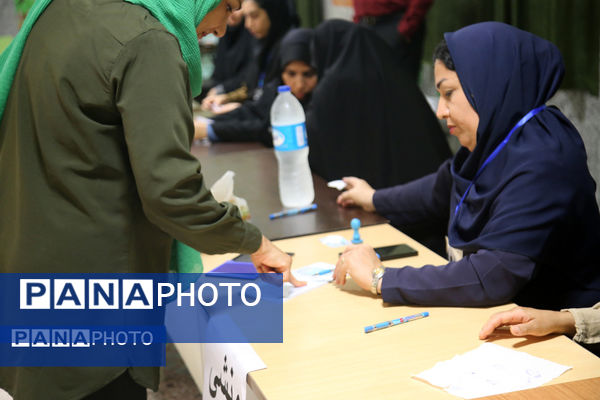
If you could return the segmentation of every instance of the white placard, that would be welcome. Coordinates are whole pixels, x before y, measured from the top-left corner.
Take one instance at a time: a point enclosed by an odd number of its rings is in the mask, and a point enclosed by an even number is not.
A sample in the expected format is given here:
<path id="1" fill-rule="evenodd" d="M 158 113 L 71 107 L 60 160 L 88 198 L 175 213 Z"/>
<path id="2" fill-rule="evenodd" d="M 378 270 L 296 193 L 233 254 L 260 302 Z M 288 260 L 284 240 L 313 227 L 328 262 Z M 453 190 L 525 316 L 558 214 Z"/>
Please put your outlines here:
<path id="1" fill-rule="evenodd" d="M 213 344 L 203 344 L 203 352 L 204 378 L 202 396 L 204 400 L 246 400 L 246 384 L 247 374 L 252 371 L 267 368 L 264 363 L 249 344 L 241 343 L 230 344 L 228 343 L 219 344 L 215 343 Z"/>

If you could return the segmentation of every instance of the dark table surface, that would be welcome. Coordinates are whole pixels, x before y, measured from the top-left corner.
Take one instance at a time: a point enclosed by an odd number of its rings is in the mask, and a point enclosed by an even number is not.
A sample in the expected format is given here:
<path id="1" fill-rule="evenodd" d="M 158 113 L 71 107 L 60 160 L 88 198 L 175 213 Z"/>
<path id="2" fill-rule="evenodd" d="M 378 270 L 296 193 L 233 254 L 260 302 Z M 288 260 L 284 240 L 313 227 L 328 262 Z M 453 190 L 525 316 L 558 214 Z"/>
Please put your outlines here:
<path id="1" fill-rule="evenodd" d="M 313 180 L 315 192 L 315 202 L 318 206 L 317 210 L 303 214 L 270 220 L 268 215 L 283 209 L 279 198 L 277 174 L 277 162 L 272 148 L 268 148 L 256 143 L 215 143 L 211 145 L 195 144 L 192 148 L 192 153 L 201 161 L 202 171 L 208 188 L 229 169 L 235 173 L 234 184 L 234 194 L 247 200 L 251 216 L 251 222 L 260 228 L 264 235 L 272 240 L 345 229 L 349 229 L 351 218 L 360 218 L 362 226 L 386 223 L 386 219 L 374 213 L 366 212 L 358 208 L 343 208 L 337 205 L 335 201 L 339 193 L 336 189 L 329 188 L 326 181 L 313 173 Z"/>

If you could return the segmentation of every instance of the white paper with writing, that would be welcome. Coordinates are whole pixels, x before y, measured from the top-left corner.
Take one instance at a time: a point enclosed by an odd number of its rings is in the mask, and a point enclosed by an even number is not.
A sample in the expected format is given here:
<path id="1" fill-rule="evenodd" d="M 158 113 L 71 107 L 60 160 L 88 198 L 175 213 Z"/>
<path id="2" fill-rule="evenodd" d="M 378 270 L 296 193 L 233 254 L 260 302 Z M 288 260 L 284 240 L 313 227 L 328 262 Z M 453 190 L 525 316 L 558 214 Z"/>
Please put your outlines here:
<path id="1" fill-rule="evenodd" d="M 446 361 L 439 362 L 432 368 L 414 376 L 446 391 L 451 394 L 468 399 L 493 395 L 537 387 L 559 376 L 573 367 L 565 366 L 491 343 L 485 343 L 475 349 Z"/>
<path id="2" fill-rule="evenodd" d="M 203 385 L 202 398 L 205 400 L 246 400 L 246 380 L 248 372 L 266 368 L 266 366 L 250 345 L 245 343 L 215 343 L 211 344 L 203 344 L 204 381 Z"/>
<path id="3" fill-rule="evenodd" d="M 318 262 L 293 270 L 292 272 L 296 279 L 307 282 L 307 286 L 295 287 L 288 282 L 284 282 L 283 293 L 283 300 L 284 302 L 292 298 L 307 292 L 323 285 L 333 280 L 333 271 L 336 265 L 322 262 Z"/>

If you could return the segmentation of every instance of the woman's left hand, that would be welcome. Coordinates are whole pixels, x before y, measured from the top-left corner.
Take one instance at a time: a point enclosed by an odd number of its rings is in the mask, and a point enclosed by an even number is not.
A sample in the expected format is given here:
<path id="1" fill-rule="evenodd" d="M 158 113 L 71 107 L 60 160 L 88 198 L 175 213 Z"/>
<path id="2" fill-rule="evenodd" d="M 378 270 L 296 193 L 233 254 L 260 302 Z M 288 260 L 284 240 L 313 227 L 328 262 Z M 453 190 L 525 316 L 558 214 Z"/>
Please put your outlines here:
<path id="1" fill-rule="evenodd" d="M 346 248 L 340 257 L 336 265 L 333 275 L 334 281 L 338 284 L 343 286 L 346 282 L 346 274 L 349 274 L 358 285 L 365 290 L 370 291 L 372 282 L 372 271 L 382 264 L 371 246 L 364 244 L 358 245 L 352 245 Z"/>

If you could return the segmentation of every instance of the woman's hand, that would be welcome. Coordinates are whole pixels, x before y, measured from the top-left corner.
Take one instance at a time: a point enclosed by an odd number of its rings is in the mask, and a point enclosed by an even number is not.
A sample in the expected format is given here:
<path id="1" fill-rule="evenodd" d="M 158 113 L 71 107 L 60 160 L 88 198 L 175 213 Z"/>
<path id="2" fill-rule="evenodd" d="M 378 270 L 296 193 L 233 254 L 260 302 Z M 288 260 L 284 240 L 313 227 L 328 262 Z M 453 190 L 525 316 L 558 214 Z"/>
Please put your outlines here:
<path id="1" fill-rule="evenodd" d="M 269 240 L 263 236 L 261 246 L 256 252 L 251 254 L 251 258 L 259 273 L 266 273 L 277 272 L 283 274 L 283 279 L 286 283 L 288 281 L 296 287 L 305 286 L 306 282 L 296 280 L 296 279 L 291 272 L 292 257 L 278 248 Z"/>
<path id="2" fill-rule="evenodd" d="M 344 177 L 343 180 L 346 184 L 346 190 L 339 195 L 336 202 L 343 207 L 355 206 L 362 207 L 365 211 L 374 212 L 375 208 L 373 202 L 373 196 L 375 191 L 365 180 L 354 177 Z"/>
<path id="3" fill-rule="evenodd" d="M 224 114 L 232 111 L 240 107 L 242 103 L 236 102 L 230 102 L 232 103 L 227 103 L 220 106 L 214 106 L 212 112 L 213 110 L 213 113 L 218 115 L 220 114 Z"/>
<path id="4" fill-rule="evenodd" d="M 227 102 L 227 98 L 226 94 L 215 94 L 211 95 L 207 95 L 202 102 L 201 108 L 206 111 L 209 111 L 214 112 L 214 109 L 219 107 Z"/>
<path id="5" fill-rule="evenodd" d="M 336 265 L 333 275 L 334 282 L 339 285 L 344 285 L 346 282 L 346 274 L 349 274 L 356 283 L 364 290 L 370 291 L 372 283 L 372 271 L 382 264 L 372 247 L 365 244 L 351 245 L 347 247 L 341 255 Z"/>
<path id="6" fill-rule="evenodd" d="M 524 307 L 516 307 L 511 310 L 497 313 L 491 316 L 488 321 L 484 324 L 479 334 L 479 338 L 483 340 L 489 337 L 496 328 L 503 326 L 510 326 L 510 331 L 513 336 L 543 336 L 554 333 L 565 334 L 572 336 L 575 334 L 575 322 L 573 316 L 570 312 L 561 312 L 542 310 Z"/>

